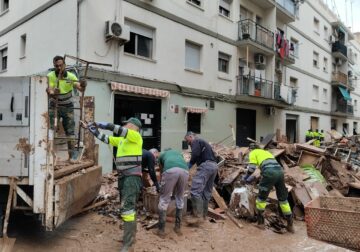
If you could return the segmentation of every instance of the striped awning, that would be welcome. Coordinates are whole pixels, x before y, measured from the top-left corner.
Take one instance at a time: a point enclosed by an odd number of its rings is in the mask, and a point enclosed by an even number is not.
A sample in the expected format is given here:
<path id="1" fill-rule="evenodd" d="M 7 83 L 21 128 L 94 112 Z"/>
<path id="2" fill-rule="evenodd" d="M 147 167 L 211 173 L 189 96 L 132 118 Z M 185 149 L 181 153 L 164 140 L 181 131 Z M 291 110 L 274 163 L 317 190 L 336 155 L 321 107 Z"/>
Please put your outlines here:
<path id="1" fill-rule="evenodd" d="M 115 82 L 111 82 L 111 90 L 114 91 L 122 91 L 130 93 L 145 95 L 158 97 L 162 97 L 164 98 L 169 96 L 170 94 L 170 92 L 169 91 L 152 88 L 143 87 L 139 86 L 126 84 L 122 83 Z"/>
<path id="2" fill-rule="evenodd" d="M 185 109 L 186 113 L 204 113 L 208 112 L 208 108 L 195 107 L 189 106 L 184 106 L 183 109 Z"/>

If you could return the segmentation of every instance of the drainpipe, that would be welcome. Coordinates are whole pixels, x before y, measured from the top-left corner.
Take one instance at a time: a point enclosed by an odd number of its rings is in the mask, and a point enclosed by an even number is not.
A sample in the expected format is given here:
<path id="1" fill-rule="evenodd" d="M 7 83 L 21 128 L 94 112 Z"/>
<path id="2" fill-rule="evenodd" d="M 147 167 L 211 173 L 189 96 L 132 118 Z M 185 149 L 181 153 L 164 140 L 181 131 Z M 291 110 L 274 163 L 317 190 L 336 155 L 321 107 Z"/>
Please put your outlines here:
<path id="1" fill-rule="evenodd" d="M 76 35 L 76 57 L 79 58 L 80 56 L 80 6 L 83 1 L 84 0 L 78 0 L 77 3 L 77 18 Z M 79 63 L 77 62 L 76 62 L 77 64 Z"/>

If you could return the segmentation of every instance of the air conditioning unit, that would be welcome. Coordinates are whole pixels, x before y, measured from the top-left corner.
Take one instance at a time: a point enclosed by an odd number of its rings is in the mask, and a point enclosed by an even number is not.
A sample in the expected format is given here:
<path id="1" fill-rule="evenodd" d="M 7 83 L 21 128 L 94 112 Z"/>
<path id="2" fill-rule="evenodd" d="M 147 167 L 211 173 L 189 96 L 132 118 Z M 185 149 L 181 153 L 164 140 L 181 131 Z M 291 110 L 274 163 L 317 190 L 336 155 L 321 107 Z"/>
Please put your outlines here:
<path id="1" fill-rule="evenodd" d="M 258 53 L 259 54 L 255 54 L 255 60 L 254 58 L 256 68 L 259 69 L 265 69 L 266 63 L 266 59 L 265 55 Z"/>
<path id="2" fill-rule="evenodd" d="M 112 21 L 106 21 L 105 26 L 105 37 L 107 41 L 110 40 L 116 40 L 123 41 L 124 43 L 130 40 L 130 27 L 125 25 L 118 22 Z"/>
<path id="3" fill-rule="evenodd" d="M 266 106 L 268 107 L 265 107 L 265 111 L 266 115 L 275 115 L 275 107 L 270 106 Z"/>

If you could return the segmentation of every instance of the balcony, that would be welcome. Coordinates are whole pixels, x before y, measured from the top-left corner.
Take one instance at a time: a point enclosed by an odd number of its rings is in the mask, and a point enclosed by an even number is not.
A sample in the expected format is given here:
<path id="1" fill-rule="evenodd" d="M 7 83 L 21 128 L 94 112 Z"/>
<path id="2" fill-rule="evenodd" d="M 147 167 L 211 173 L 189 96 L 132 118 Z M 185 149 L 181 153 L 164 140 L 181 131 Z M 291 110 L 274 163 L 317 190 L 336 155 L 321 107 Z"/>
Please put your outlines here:
<path id="1" fill-rule="evenodd" d="M 347 59 L 347 48 L 344 44 L 339 41 L 337 41 L 332 44 L 332 53 L 333 57 L 342 59 L 342 60 L 346 61 Z"/>
<path id="2" fill-rule="evenodd" d="M 346 87 L 344 88 L 348 88 L 348 78 L 347 74 L 343 73 L 339 71 L 335 71 L 337 72 L 333 72 L 332 75 L 331 83 L 334 85 L 340 85 Z"/>
<path id="3" fill-rule="evenodd" d="M 277 44 L 276 43 L 276 58 L 281 61 L 282 64 L 286 66 L 289 65 L 295 64 L 295 48 L 291 48 L 294 50 L 288 50 L 288 54 L 287 54 L 285 49 L 282 53 L 281 50 Z M 292 45 L 291 44 L 289 40 L 286 40 L 288 46 Z M 281 43 L 282 45 L 282 42 Z"/>
<path id="4" fill-rule="evenodd" d="M 347 102 L 338 102 L 335 106 L 333 110 L 334 113 L 350 115 L 353 115 L 354 113 L 353 105 L 352 105 Z"/>
<path id="5" fill-rule="evenodd" d="M 276 11 L 277 17 L 281 20 L 286 24 L 287 23 L 294 22 L 295 20 L 295 8 L 296 6 L 294 0 L 276 0 L 276 4 L 277 8 Z"/>
<path id="6" fill-rule="evenodd" d="M 262 53 L 266 55 L 274 55 L 274 33 L 271 31 L 253 21 L 249 19 L 245 19 L 238 22 L 238 47 L 249 47 L 255 53 Z"/>
<path id="7" fill-rule="evenodd" d="M 274 0 L 252 0 L 251 2 L 256 5 L 264 9 L 266 9 L 270 8 L 275 7 L 275 3 Z"/>
<path id="8" fill-rule="evenodd" d="M 273 82 L 271 81 L 256 77 L 247 75 L 240 75 L 242 76 L 238 76 L 237 85 L 237 95 L 246 95 L 260 97 L 268 99 L 273 99 Z"/>

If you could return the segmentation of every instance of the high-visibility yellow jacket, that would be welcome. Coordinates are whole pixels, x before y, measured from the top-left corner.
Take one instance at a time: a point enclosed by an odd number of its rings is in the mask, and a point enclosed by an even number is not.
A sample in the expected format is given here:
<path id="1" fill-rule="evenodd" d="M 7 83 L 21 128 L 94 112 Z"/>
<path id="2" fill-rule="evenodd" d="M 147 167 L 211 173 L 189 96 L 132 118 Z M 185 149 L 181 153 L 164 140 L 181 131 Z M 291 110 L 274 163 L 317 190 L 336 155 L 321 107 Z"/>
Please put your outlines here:
<path id="1" fill-rule="evenodd" d="M 249 155 L 249 164 L 252 164 L 261 167 L 262 162 L 268 159 L 274 159 L 274 156 L 268 151 L 261 149 L 255 149 L 251 151 Z"/>
<path id="2" fill-rule="evenodd" d="M 118 171 L 123 175 L 135 175 L 142 176 L 142 170 L 141 166 L 142 160 L 142 148 L 143 140 L 139 132 L 134 130 L 121 127 L 122 131 L 119 137 L 113 136 L 109 136 L 109 144 L 117 148 L 116 161 L 116 166 Z"/>
<path id="3" fill-rule="evenodd" d="M 55 72 L 54 70 L 47 75 L 49 83 L 49 87 L 54 88 L 58 87 L 60 91 L 60 94 L 66 94 L 72 91 L 75 84 L 78 80 L 76 76 L 72 73 L 67 71 L 64 75 L 62 80 L 59 80 L 59 82 L 57 86 L 58 77 Z"/>

